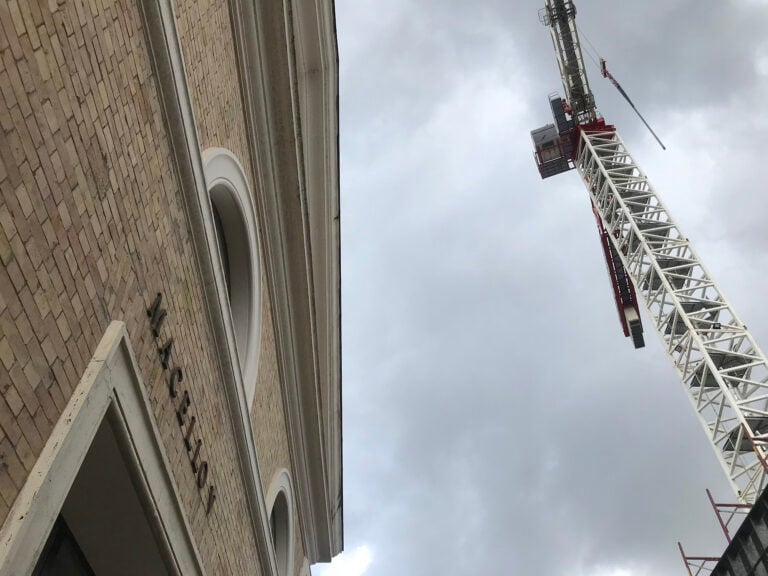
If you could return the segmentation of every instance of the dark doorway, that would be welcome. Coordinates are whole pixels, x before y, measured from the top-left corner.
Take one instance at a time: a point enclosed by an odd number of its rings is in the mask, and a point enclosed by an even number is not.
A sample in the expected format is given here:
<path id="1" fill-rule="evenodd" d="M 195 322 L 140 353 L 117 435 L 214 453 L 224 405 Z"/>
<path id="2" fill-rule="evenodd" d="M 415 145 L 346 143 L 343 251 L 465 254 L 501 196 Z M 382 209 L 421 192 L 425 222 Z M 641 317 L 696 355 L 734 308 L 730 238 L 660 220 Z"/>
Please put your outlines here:
<path id="1" fill-rule="evenodd" d="M 80 547 L 65 521 L 63 517 L 59 515 L 49 536 L 40 558 L 33 572 L 33 576 L 95 576 Z"/>

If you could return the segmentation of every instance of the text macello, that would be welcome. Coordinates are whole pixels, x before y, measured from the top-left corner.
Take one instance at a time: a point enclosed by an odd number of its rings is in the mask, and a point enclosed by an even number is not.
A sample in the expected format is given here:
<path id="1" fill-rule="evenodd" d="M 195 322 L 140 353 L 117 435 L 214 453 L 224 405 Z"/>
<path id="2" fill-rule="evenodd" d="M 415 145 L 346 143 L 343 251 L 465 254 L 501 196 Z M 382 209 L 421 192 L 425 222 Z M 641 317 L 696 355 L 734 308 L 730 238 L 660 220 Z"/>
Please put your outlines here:
<path id="1" fill-rule="evenodd" d="M 174 403 L 177 422 L 184 435 L 183 440 L 198 487 L 202 491 L 207 485 L 206 516 L 210 513 L 216 498 L 215 485 L 208 484 L 209 474 L 209 465 L 207 460 L 202 460 L 201 452 L 203 445 L 202 438 L 193 438 L 197 421 L 197 417 L 191 413 L 192 401 L 188 390 L 179 388 L 184 376 L 182 367 L 173 364 L 171 359 L 174 341 L 173 337 L 169 337 L 163 343 L 158 346 L 158 356 L 164 372 L 168 373 L 167 387 L 170 399 Z M 167 311 L 162 308 L 162 294 L 158 292 L 147 313 L 154 338 L 159 343 L 160 329 L 167 316 Z"/>

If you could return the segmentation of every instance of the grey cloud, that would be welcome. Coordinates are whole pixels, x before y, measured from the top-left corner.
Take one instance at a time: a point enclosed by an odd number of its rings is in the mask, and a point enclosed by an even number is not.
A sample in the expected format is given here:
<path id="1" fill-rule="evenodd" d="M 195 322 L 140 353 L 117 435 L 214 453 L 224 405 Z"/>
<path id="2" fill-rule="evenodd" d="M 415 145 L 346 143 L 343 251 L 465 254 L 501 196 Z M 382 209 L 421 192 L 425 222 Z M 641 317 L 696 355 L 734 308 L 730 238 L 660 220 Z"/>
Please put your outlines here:
<path id="1" fill-rule="evenodd" d="M 724 546 L 703 492 L 707 485 L 725 498 L 729 490 L 684 394 L 649 325 L 646 349 L 636 352 L 621 334 L 587 197 L 575 173 L 542 183 L 533 164 L 527 131 L 549 121 L 546 94 L 560 83 L 547 30 L 537 23 L 538 2 L 387 2 L 337 2 L 342 68 L 342 185 L 346 547 L 367 543 L 376 555 L 367 575 L 571 574 L 604 566 L 634 566 L 648 574 L 681 572 L 674 541 L 681 538 L 696 551 L 719 552 Z M 684 18 L 688 3 L 623 3 L 578 1 L 582 26 L 603 51 L 643 111 L 678 130 L 688 113 L 708 109 L 722 114 L 759 99 L 754 87 L 761 85 L 748 59 L 727 67 L 735 52 L 756 50 L 759 40 L 749 35 L 766 15 L 755 8 L 700 5 L 675 34 L 675 20 Z M 709 242 L 714 232 L 705 215 L 717 208 L 723 245 L 739 255 L 764 236 L 761 218 L 751 213 L 766 202 L 750 179 L 766 144 L 744 122 L 703 115 L 706 135 L 717 129 L 730 145 L 711 154 L 726 166 L 743 166 L 741 204 L 726 200 L 729 175 L 708 183 L 697 211 L 686 209 L 686 174 L 664 169 L 662 183 L 670 185 L 683 228 Z M 592 72 L 596 93 L 642 162 L 653 180 L 658 155 L 630 112 L 607 98 L 613 89 Z M 720 80 L 685 62 L 691 53 L 701 54 L 720 75 Z M 754 270 L 743 296 L 757 297 L 765 276 Z M 741 238 L 731 233 L 745 217 L 753 222 Z M 761 314 L 759 330 L 768 334 L 768 314 Z M 692 101 L 684 98 L 686 86 L 697 92 Z"/>

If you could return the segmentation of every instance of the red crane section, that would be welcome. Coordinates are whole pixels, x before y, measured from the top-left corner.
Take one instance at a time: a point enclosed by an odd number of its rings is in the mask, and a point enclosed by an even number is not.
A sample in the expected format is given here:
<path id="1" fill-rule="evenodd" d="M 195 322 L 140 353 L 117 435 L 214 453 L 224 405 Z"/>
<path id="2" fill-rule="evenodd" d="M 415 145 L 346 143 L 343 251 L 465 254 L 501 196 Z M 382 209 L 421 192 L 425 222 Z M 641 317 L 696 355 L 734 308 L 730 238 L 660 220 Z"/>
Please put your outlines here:
<path id="1" fill-rule="evenodd" d="M 593 204 L 592 209 L 595 216 L 608 272 L 610 278 L 619 317 L 625 337 L 631 336 L 635 348 L 644 348 L 643 330 L 639 312 L 638 301 L 633 284 L 629 277 L 618 253 L 609 238 L 609 234 L 603 224 L 598 212 Z"/>

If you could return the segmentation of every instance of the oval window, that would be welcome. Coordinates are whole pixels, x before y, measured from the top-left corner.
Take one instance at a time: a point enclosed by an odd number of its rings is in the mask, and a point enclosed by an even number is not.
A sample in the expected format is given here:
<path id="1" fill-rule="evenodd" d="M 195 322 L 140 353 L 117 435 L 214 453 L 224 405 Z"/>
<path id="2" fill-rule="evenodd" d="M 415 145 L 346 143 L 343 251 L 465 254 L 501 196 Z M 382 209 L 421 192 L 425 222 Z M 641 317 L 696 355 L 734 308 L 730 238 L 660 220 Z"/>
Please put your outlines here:
<path id="1" fill-rule="evenodd" d="M 261 326 L 261 309 L 260 274 L 257 221 L 254 206 L 245 175 L 240 164 L 232 153 L 224 149 L 207 149 L 203 154 L 205 173 L 212 209 L 213 230 L 208 231 L 215 239 L 225 285 L 230 316 L 235 338 L 235 344 L 248 405 L 252 404 L 255 391 Z"/>

